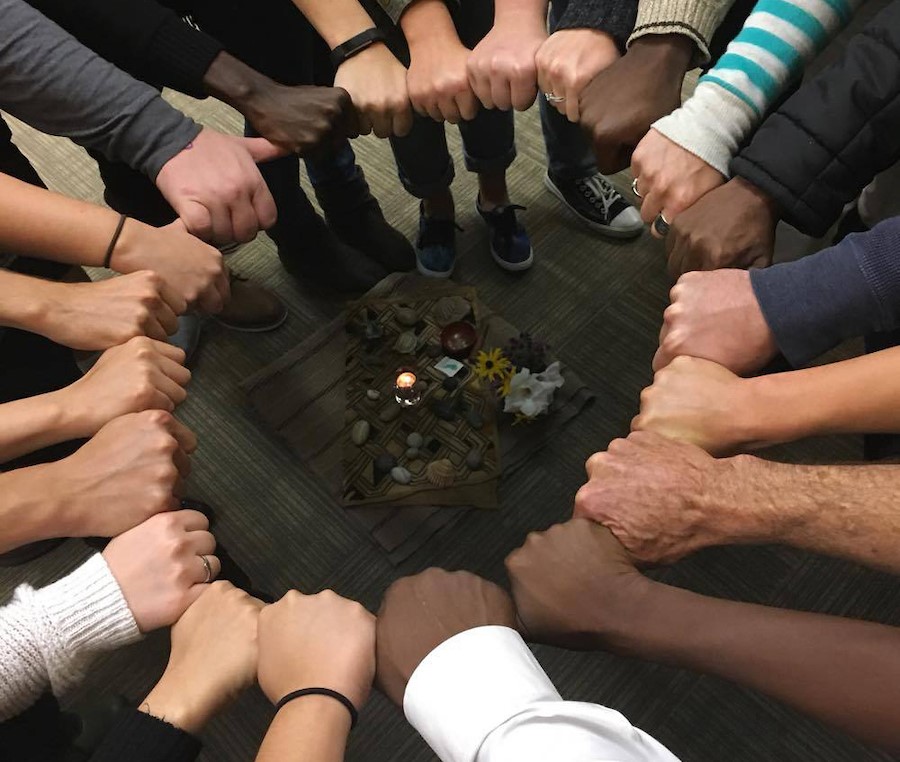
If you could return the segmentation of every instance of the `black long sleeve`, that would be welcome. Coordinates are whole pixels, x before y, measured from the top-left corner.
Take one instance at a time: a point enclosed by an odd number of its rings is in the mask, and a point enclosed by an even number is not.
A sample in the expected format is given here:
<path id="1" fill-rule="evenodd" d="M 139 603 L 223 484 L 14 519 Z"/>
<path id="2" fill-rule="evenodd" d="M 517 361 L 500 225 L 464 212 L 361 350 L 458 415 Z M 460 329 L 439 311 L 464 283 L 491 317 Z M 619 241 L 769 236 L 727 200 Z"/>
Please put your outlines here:
<path id="1" fill-rule="evenodd" d="M 203 79 L 214 58 L 222 51 L 224 46 L 210 36 L 190 26 L 181 19 L 177 12 L 152 0 L 30 0 L 30 4 L 61 26 L 85 45 L 136 78 L 158 87 L 168 87 L 198 98 L 205 98 Z"/>
<path id="2" fill-rule="evenodd" d="M 127 709 L 121 711 L 112 727 L 101 744 L 91 757 L 89 762 L 193 762 L 200 753 L 201 744 L 195 737 L 163 721 L 135 709 Z"/>
<path id="3" fill-rule="evenodd" d="M 626 42 L 634 30 L 638 11 L 638 0 L 569 0 L 568 6 L 560 18 L 557 30 L 587 28 L 602 31 L 612 36 L 620 49 L 624 51 Z"/>

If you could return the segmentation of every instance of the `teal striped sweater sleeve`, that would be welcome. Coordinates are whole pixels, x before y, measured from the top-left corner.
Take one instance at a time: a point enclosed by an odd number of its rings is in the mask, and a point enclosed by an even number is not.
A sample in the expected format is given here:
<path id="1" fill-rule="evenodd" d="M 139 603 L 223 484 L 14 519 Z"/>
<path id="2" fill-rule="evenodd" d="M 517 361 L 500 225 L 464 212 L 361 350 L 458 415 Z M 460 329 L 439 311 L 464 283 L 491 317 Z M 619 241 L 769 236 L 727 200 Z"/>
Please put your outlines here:
<path id="1" fill-rule="evenodd" d="M 860 0 L 759 0 L 741 30 L 713 68 L 700 79 L 693 95 L 681 107 L 652 125 L 656 130 L 709 164 L 727 177 L 729 163 L 744 141 L 759 125 L 769 109 L 791 82 L 801 76 L 806 65 L 852 17 Z"/>

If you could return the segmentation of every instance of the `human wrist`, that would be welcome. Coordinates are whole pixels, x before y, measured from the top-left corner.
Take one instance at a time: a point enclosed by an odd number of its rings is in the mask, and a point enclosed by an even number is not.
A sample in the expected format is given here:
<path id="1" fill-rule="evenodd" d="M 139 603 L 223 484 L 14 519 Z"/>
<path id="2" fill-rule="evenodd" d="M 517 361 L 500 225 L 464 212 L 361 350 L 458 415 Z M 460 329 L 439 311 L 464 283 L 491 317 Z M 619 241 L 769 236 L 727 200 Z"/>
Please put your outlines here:
<path id="1" fill-rule="evenodd" d="M 754 207 L 761 212 L 769 216 L 773 224 L 779 220 L 781 215 L 780 210 L 776 201 L 763 191 L 747 180 L 740 176 L 735 176 L 726 184 L 731 186 L 735 190 L 739 191 L 744 198 L 746 205 Z"/>
<path id="2" fill-rule="evenodd" d="M 197 734 L 229 699 L 229 696 L 218 696 L 206 686 L 201 676 L 187 681 L 167 668 L 166 672 L 140 705 L 140 710 L 191 734 Z"/>
<path id="3" fill-rule="evenodd" d="M 646 66 L 652 71 L 665 73 L 680 82 L 686 74 L 695 51 L 694 42 L 688 37 L 678 34 L 654 34 L 642 36 L 634 40 L 630 46 L 626 55 L 631 57 Z"/>
<path id="4" fill-rule="evenodd" d="M 110 257 L 109 268 L 115 271 L 124 274 L 146 269 L 151 269 L 145 261 L 146 252 L 156 250 L 159 245 L 157 241 L 158 229 L 130 217 L 125 221 Z"/>
<path id="5" fill-rule="evenodd" d="M 598 647 L 622 655 L 634 655 L 636 646 L 646 635 L 647 630 L 655 626 L 653 614 L 653 598 L 656 593 L 657 583 L 636 570 L 631 576 L 617 578 L 609 596 L 604 596 L 603 604 L 592 608 L 589 614 L 590 618 L 588 625 Z"/>
<path id="6" fill-rule="evenodd" d="M 799 383 L 798 372 L 765 375 L 740 380 L 746 388 L 743 409 L 735 414 L 741 425 L 741 441 L 747 444 L 773 444 L 791 441 L 815 434 L 815 423 L 822 416 L 818 413 L 822 398 L 809 389 L 806 384 Z"/>
<path id="7" fill-rule="evenodd" d="M 399 25 L 407 42 L 412 57 L 414 51 L 425 48 L 426 46 L 455 47 L 454 43 L 460 44 L 456 29 L 444 0 L 414 0 L 401 16 Z"/>
<path id="8" fill-rule="evenodd" d="M 278 711 L 277 716 L 284 721 L 291 717 L 302 715 L 317 727 L 327 727 L 336 732 L 341 731 L 348 735 L 352 726 L 352 715 L 340 701 L 330 696 L 318 694 L 308 694 L 287 701 Z M 285 691 L 286 696 L 291 691 Z M 272 703 L 277 704 L 278 700 Z"/>
<path id="9" fill-rule="evenodd" d="M 224 51 L 216 56 L 203 78 L 204 89 L 211 96 L 231 106 L 245 115 L 262 93 L 271 87 L 275 82 Z"/>
<path id="10" fill-rule="evenodd" d="M 72 524 L 66 510 L 66 504 L 54 480 L 57 475 L 56 464 L 42 464 L 0 473 L 0 494 L 8 514 L 16 516 L 16 520 L 6 527 L 0 545 L 0 552 L 11 550 L 30 542 L 60 537 L 73 536 L 69 529 Z"/>

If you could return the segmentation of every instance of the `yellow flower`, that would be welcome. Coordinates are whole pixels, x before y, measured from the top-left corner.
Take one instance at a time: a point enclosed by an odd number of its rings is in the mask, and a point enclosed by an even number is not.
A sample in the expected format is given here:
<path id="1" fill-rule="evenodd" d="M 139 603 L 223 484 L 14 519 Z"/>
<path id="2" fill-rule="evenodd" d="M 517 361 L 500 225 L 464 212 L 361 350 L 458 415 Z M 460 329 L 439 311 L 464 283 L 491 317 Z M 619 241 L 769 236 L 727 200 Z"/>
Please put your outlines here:
<path id="1" fill-rule="evenodd" d="M 501 348 L 494 348 L 489 352 L 479 351 L 476 360 L 474 371 L 478 377 L 492 382 L 503 377 L 507 370 L 511 368 L 511 364 L 508 358 L 504 356 Z"/>
<path id="2" fill-rule="evenodd" d="M 514 369 L 511 367 L 506 370 L 503 373 L 500 386 L 498 392 L 501 398 L 505 398 L 509 393 L 512 379 L 515 376 Z"/>

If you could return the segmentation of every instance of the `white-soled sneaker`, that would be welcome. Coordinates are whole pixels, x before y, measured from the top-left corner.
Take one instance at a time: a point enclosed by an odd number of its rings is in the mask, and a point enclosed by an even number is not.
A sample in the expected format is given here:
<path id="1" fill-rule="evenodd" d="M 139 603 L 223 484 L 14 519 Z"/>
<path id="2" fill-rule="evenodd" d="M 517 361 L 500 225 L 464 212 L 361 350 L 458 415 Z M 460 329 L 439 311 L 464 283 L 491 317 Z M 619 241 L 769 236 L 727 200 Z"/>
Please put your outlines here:
<path id="1" fill-rule="evenodd" d="M 571 180 L 554 178 L 547 172 L 544 178 L 545 186 L 580 220 L 590 228 L 604 235 L 616 238 L 631 238 L 639 236 L 644 231 L 644 224 L 637 209 L 629 204 L 604 175 L 597 173 L 586 178 Z"/>

